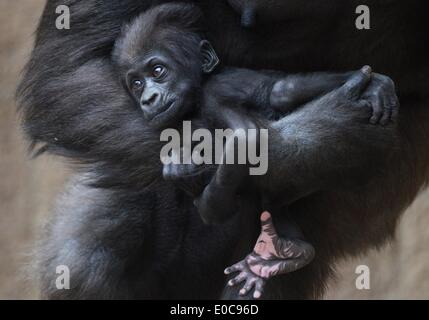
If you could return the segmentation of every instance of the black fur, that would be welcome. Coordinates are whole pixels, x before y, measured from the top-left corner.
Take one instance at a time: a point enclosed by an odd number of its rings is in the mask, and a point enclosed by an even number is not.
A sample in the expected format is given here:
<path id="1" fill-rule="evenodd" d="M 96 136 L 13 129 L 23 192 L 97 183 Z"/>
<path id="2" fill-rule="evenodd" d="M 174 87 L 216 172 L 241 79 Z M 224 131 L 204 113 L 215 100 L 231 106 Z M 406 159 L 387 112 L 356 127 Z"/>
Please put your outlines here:
<path id="1" fill-rule="evenodd" d="M 25 131 L 35 144 L 41 143 L 47 151 L 66 156 L 84 165 L 81 176 L 71 182 L 68 195 L 59 205 L 60 209 L 53 219 L 40 253 L 39 271 L 43 296 L 50 298 L 219 298 L 224 285 L 222 269 L 248 252 L 258 227 L 257 217 L 260 212 L 250 196 L 240 216 L 220 227 L 209 227 L 202 224 L 189 198 L 163 180 L 159 160 L 159 135 L 148 127 L 123 90 L 112 69 L 109 56 L 122 25 L 152 5 L 167 1 L 88 1 L 48 1 L 37 35 L 36 45 L 19 92 L 19 96 Z M 337 181 L 349 181 L 351 187 L 314 193 L 292 204 L 289 210 L 308 240 L 315 245 L 317 254 L 314 263 L 300 271 L 280 278 L 267 289 L 267 298 L 305 298 L 320 297 L 336 259 L 361 253 L 369 248 L 378 247 L 393 236 L 399 216 L 427 182 L 429 175 L 429 118 L 427 88 L 428 54 L 424 41 L 428 25 L 422 1 L 371 0 L 373 30 L 365 32 L 354 29 L 354 10 L 362 1 L 335 1 L 335 6 L 318 4 L 328 16 L 302 15 L 288 11 L 287 18 L 245 29 L 240 26 L 240 17 L 223 1 L 197 1 L 203 10 L 209 38 L 226 64 L 249 68 L 265 68 L 292 72 L 352 70 L 369 63 L 377 71 L 391 76 L 397 82 L 403 108 L 399 116 L 398 139 L 394 140 L 391 130 L 377 126 L 354 125 L 352 113 L 331 113 L 307 108 L 285 119 L 291 137 L 300 131 L 303 143 L 295 145 L 294 152 L 280 153 L 269 158 L 283 160 L 290 175 L 304 173 L 303 186 L 329 185 Z M 60 264 L 70 265 L 72 291 L 55 290 L 55 267 Z M 60 4 L 70 5 L 72 30 L 55 30 L 55 7 Z M 336 140 L 345 138 L 354 146 L 352 152 L 345 153 L 335 149 Z M 224 298 L 236 297 L 236 292 L 226 292 Z M 361 188 L 361 180 L 371 181 Z M 290 187 L 286 178 L 284 192 Z M 386 157 L 386 147 L 392 152 Z"/>

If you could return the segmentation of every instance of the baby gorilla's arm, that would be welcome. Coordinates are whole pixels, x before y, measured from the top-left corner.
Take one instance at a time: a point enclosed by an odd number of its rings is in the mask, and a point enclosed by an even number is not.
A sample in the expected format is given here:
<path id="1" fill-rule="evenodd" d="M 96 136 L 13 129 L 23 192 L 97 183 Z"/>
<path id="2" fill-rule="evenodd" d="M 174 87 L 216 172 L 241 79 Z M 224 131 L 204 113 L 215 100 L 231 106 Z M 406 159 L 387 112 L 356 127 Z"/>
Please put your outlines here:
<path id="1" fill-rule="evenodd" d="M 267 111 L 274 110 L 279 112 L 285 114 L 291 111 L 295 108 L 331 91 L 342 86 L 353 73 L 352 72 L 342 73 L 321 73 L 300 74 L 290 75 L 283 72 L 273 71 L 257 71 L 248 69 L 230 68 L 225 68 L 222 72 L 211 77 L 205 85 L 204 94 L 206 102 L 206 108 L 208 106 L 207 113 L 211 110 L 210 105 L 236 107 L 252 108 L 257 114 L 263 114 Z"/>
<path id="2" fill-rule="evenodd" d="M 356 72 L 334 73 L 321 72 L 304 74 L 291 74 L 275 71 L 257 71 L 248 69 L 226 68 L 222 72 L 211 77 L 206 84 L 204 90 L 205 108 L 202 112 L 211 118 L 215 115 L 222 116 L 218 108 L 232 108 L 241 107 L 245 109 L 251 108 L 259 115 L 269 114 L 274 110 L 282 115 L 286 115 L 298 107 L 316 99 L 344 85 Z M 391 97 L 388 93 L 376 92 L 369 87 L 367 98 L 370 106 L 373 110 L 373 114 L 369 121 L 373 124 L 379 124 L 386 125 L 397 117 L 397 101 L 391 101 Z M 373 72 L 370 87 L 379 88 L 380 84 L 390 81 L 387 77 Z M 371 67 L 363 67 L 367 72 L 371 73 Z"/>
<path id="3" fill-rule="evenodd" d="M 266 282 L 271 278 L 277 275 L 293 272 L 302 268 L 312 261 L 315 255 L 315 251 L 312 245 L 302 240 L 296 238 L 292 238 L 293 234 L 278 235 L 271 216 L 268 212 L 264 212 L 261 216 L 261 223 L 262 227 L 260 235 L 255 246 L 254 251 L 243 260 L 225 270 L 225 274 L 229 275 L 236 272 L 241 272 L 235 277 L 229 281 L 228 286 L 234 286 L 242 282 L 246 282 L 240 291 L 240 295 L 244 296 L 250 293 L 254 288 L 253 298 L 257 299 L 261 298 Z"/>

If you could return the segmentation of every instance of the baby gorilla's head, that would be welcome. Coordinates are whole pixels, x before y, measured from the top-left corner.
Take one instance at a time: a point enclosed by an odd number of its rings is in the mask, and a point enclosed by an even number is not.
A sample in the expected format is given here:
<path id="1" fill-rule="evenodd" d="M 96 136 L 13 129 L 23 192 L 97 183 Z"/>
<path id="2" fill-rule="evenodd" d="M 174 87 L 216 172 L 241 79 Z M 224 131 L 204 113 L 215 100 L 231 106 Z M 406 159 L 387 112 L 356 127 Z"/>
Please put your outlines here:
<path id="1" fill-rule="evenodd" d="M 146 118 L 154 126 L 161 127 L 171 124 L 178 120 L 195 105 L 197 96 L 200 90 L 203 73 L 211 73 L 219 62 L 215 52 L 210 43 L 202 38 L 200 28 L 202 15 L 199 9 L 192 5 L 180 3 L 174 3 L 154 7 L 138 17 L 130 24 L 125 27 L 116 42 L 113 52 L 113 61 L 120 73 L 122 82 L 142 110 Z"/>

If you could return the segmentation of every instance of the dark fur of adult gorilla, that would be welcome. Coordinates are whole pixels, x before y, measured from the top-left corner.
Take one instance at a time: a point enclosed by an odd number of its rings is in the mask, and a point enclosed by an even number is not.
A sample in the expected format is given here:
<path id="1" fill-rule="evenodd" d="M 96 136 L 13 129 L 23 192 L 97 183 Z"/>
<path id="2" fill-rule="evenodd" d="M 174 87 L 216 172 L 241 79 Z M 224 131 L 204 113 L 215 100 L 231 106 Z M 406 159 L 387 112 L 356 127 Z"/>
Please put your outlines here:
<path id="1" fill-rule="evenodd" d="M 37 257 L 42 293 L 45 298 L 236 298 L 236 289 L 229 289 L 222 295 L 224 288 L 223 268 L 247 254 L 258 232 L 258 217 L 261 209 L 249 198 L 240 209 L 243 213 L 222 226 L 204 226 L 190 199 L 171 184 L 162 180 L 161 165 L 153 166 L 159 159 L 159 134 L 147 127 L 137 110 L 132 108 L 127 95 L 118 94 L 119 84 L 112 75 L 109 56 L 122 25 L 152 5 L 168 1 L 58 1 L 48 1 L 37 35 L 35 48 L 19 91 L 25 130 L 35 145 L 42 144 L 41 150 L 65 156 L 85 165 L 70 184 L 48 229 Z M 282 1 L 282 14 L 271 21 L 268 14 L 256 15 L 256 24 L 250 29 L 241 27 L 242 18 L 236 12 L 240 10 L 233 1 L 197 1 L 206 15 L 209 39 L 225 64 L 241 67 L 275 69 L 291 72 L 354 70 L 368 63 L 378 72 L 391 76 L 398 85 L 402 107 L 399 117 L 399 128 L 394 143 L 386 136 L 386 146 L 368 152 L 368 143 L 375 137 L 392 133 L 379 126 L 357 132 L 362 126 L 340 125 L 353 123 L 346 113 L 332 116 L 314 109 L 301 112 L 288 120 L 294 129 L 302 129 L 316 139 L 309 145 L 294 137 L 298 149 L 286 154 L 292 175 L 306 167 L 305 185 L 322 185 L 348 181 L 347 185 L 338 184 L 338 190 L 312 193 L 291 205 L 289 213 L 302 229 L 306 239 L 315 246 L 317 255 L 313 263 L 300 271 L 280 277 L 267 288 L 264 298 L 319 298 L 338 258 L 362 253 L 369 248 L 380 246 L 392 237 L 400 215 L 429 179 L 429 122 L 426 50 L 423 41 L 429 22 L 415 13 L 424 12 L 423 1 L 376 0 L 368 3 L 372 10 L 372 29 L 368 31 L 355 30 L 355 9 L 362 1 L 333 1 L 303 6 L 299 0 Z M 55 25 L 55 7 L 61 4 L 70 5 L 72 16 L 70 30 L 56 30 Z M 71 272 L 71 290 L 57 290 L 55 268 L 59 265 L 68 265 Z M 335 148 L 335 139 L 353 138 L 354 152 L 343 154 Z M 317 147 L 331 151 L 332 157 L 318 157 Z"/>

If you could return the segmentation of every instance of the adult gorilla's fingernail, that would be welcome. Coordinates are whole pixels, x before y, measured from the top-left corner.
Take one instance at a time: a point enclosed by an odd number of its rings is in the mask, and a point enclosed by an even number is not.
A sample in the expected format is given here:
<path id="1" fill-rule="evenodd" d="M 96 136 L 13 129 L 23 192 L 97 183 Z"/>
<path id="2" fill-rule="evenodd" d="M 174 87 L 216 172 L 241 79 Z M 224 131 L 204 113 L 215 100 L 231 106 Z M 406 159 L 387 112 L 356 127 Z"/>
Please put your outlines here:
<path id="1" fill-rule="evenodd" d="M 225 275 L 226 274 L 229 274 L 230 272 L 228 268 L 224 270 Z"/>
<path id="2" fill-rule="evenodd" d="M 259 299 L 261 297 L 261 293 L 258 291 L 256 291 L 253 296 L 254 296 L 255 299 Z"/>

